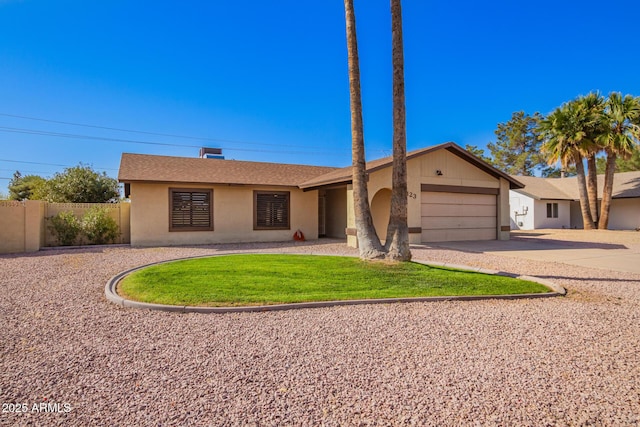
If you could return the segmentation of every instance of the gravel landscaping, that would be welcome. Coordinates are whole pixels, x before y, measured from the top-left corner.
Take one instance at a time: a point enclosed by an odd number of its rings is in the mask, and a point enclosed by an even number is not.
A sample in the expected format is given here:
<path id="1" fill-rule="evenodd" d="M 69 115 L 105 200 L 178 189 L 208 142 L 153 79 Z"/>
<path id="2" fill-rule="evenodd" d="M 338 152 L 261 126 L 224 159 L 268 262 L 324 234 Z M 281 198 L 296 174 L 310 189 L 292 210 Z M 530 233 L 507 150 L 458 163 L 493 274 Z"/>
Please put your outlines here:
<path id="1" fill-rule="evenodd" d="M 263 313 L 183 314 L 121 308 L 104 299 L 104 285 L 111 276 L 135 266 L 180 257 L 242 251 L 353 254 L 342 242 L 323 240 L 318 244 L 266 244 L 134 249 L 125 247 L 46 251 L 35 254 L 0 256 L 0 326 L 4 336 L 0 343 L 0 425 L 122 426 L 227 425 L 639 425 L 640 417 L 640 275 L 623 273 L 422 246 L 413 248 L 414 258 L 468 265 L 542 277 L 568 288 L 568 295 L 562 298 L 347 306 Z"/>

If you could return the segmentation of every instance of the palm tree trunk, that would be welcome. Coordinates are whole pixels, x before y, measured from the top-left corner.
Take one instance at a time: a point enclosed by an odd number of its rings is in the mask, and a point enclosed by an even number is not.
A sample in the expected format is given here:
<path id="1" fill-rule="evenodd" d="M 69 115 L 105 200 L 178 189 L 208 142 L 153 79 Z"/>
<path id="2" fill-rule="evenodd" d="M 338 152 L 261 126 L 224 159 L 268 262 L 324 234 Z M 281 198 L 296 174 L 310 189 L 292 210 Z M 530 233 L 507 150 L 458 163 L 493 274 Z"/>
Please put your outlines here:
<path id="1" fill-rule="evenodd" d="M 390 215 L 385 244 L 386 255 L 387 259 L 398 261 L 409 261 L 411 257 L 409 242 L 407 215 L 407 203 L 408 199 L 406 153 L 406 126 L 403 47 L 401 0 L 391 0 L 392 28 L 392 53 L 393 75 L 393 153 L 392 176 L 392 189 Z"/>
<path id="2" fill-rule="evenodd" d="M 576 156 L 577 158 L 575 162 L 577 174 L 577 178 L 579 189 L 580 205 L 583 219 L 584 229 L 588 230 L 592 230 L 596 228 L 590 210 L 588 196 L 585 173 L 584 167 L 583 160 L 581 156 Z"/>
<path id="3" fill-rule="evenodd" d="M 587 175 L 587 190 L 589 202 L 589 206 L 593 222 L 597 227 L 598 221 L 598 207 L 597 202 L 598 198 L 597 181 L 597 173 L 596 160 L 595 153 L 591 153 L 587 158 L 587 168 L 588 166 Z"/>
<path id="4" fill-rule="evenodd" d="M 604 185 L 601 206 L 600 218 L 598 226 L 599 229 L 607 229 L 613 190 L 614 176 L 617 156 L 615 152 L 607 149 L 607 160 L 606 164 Z"/>
<path id="5" fill-rule="evenodd" d="M 358 50 L 357 43 L 355 15 L 353 4 L 353 0 L 344 0 L 345 12 L 350 90 L 352 145 L 353 190 L 355 221 L 360 257 L 364 259 L 372 259 L 384 257 L 383 249 L 374 227 L 368 197 L 366 165 L 364 143 L 361 94 Z"/>

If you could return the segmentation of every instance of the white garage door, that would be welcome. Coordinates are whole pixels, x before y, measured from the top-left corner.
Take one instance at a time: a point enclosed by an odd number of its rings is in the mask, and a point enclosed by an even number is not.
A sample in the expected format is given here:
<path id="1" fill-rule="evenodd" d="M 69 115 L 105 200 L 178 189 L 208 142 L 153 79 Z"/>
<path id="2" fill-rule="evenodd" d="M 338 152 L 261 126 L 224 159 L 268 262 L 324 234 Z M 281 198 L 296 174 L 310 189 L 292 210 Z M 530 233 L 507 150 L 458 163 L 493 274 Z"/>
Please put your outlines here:
<path id="1" fill-rule="evenodd" d="M 436 192 L 421 192 L 422 242 L 435 242 L 473 240 L 495 240 L 497 236 L 497 199 L 496 195 Z"/>

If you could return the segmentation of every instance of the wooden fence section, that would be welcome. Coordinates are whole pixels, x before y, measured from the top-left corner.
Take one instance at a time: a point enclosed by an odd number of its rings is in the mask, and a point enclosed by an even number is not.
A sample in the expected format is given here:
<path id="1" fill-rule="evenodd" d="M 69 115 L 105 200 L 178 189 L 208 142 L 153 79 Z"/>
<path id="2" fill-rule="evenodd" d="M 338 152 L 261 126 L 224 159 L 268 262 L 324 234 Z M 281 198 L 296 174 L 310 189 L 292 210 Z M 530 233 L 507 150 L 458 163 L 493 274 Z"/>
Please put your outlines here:
<path id="1" fill-rule="evenodd" d="M 87 211 L 96 206 L 103 208 L 108 210 L 109 216 L 115 220 L 119 229 L 119 236 L 115 243 L 120 244 L 125 243 L 130 243 L 130 203 L 125 203 L 45 203 L 45 215 L 44 246 L 58 246 L 58 243 L 48 226 L 49 221 L 46 219 L 56 215 L 61 212 L 70 211 L 80 220 Z M 86 239 L 83 240 L 83 236 L 80 236 L 74 244 L 87 244 Z"/>
<path id="2" fill-rule="evenodd" d="M 11 253 L 34 252 L 45 246 L 59 246 L 48 228 L 48 218 L 64 211 L 70 211 L 80 218 L 90 209 L 95 206 L 99 206 L 108 209 L 110 215 L 118 223 L 120 235 L 116 243 L 130 243 L 130 203 L 104 204 L 76 204 L 50 203 L 39 201 L 0 201 L 0 253 Z M 79 240 L 77 243 L 86 243 Z"/>

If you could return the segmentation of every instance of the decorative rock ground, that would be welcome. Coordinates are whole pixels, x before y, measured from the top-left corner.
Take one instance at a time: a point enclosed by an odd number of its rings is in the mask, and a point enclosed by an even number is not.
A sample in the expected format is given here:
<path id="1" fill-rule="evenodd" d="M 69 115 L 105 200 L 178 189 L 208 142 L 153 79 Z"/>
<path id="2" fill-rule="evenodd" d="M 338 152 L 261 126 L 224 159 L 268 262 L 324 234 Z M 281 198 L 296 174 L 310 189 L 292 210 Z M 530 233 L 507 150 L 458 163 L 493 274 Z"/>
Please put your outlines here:
<path id="1" fill-rule="evenodd" d="M 105 300 L 104 283 L 116 273 L 138 265 L 173 258 L 238 250 L 319 253 L 353 253 L 341 243 L 314 245 L 307 242 L 291 245 L 273 244 L 187 248 L 97 249 L 50 251 L 32 255 L 0 256 L 0 326 L 4 335 L 0 343 L 0 403 L 28 405 L 25 413 L 0 412 L 0 425 L 343 425 L 347 424 L 482 425 L 634 425 L 640 422 L 640 276 L 433 248 L 414 248 L 413 257 L 543 277 L 569 288 L 567 298 L 347 306 L 263 313 L 236 313 L 213 316 L 124 309 Z M 34 412 L 33 405 L 42 403 L 61 412 Z"/>

